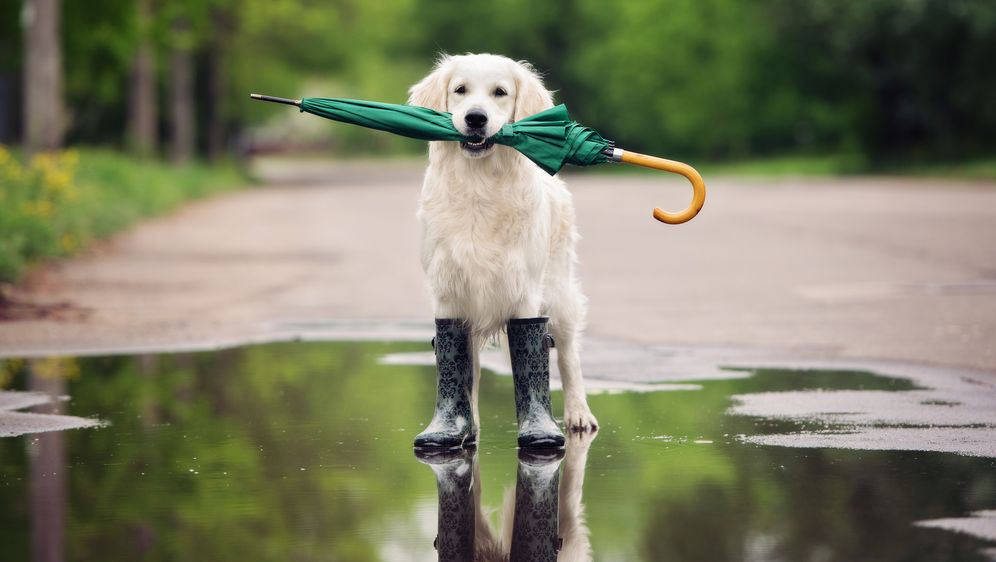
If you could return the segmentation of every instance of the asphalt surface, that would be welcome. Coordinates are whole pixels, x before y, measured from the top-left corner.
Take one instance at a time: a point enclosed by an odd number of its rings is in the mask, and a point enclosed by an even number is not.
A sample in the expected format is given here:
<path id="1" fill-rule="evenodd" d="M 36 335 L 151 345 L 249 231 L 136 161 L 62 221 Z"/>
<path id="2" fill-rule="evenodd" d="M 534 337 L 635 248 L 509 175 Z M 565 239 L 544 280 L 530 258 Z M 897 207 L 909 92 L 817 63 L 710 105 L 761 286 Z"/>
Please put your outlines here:
<path id="1" fill-rule="evenodd" d="M 680 210 L 691 195 L 682 179 L 651 175 L 609 175 L 585 171 L 566 176 L 579 212 L 581 279 L 590 304 L 588 333 L 596 340 L 663 346 L 731 361 L 767 356 L 820 361 L 890 361 L 970 369 L 996 377 L 996 184 L 904 178 L 778 179 L 706 178 L 710 189 L 703 213 L 685 226 L 662 225 L 649 216 L 653 206 Z M 429 323 L 432 313 L 418 260 L 419 230 L 414 216 L 422 169 L 415 163 L 350 163 L 274 160 L 257 163 L 263 186 L 192 204 L 171 215 L 142 224 L 79 257 L 41 269 L 11 295 L 35 317 L 0 323 L 0 356 L 62 355 L 222 346 L 242 342 L 301 337 L 334 325 Z"/>
<path id="2" fill-rule="evenodd" d="M 581 277 L 590 303 L 589 326 L 582 358 L 589 391 L 695 391 L 703 380 L 749 376 L 749 372 L 725 367 L 866 370 L 911 381 L 914 390 L 795 390 L 734 395 L 728 414 L 800 422 L 803 430 L 735 436 L 746 445 L 944 452 L 986 458 L 996 457 L 992 436 L 996 416 L 996 184 L 901 178 L 779 179 L 706 178 L 710 190 L 703 213 L 687 225 L 667 226 L 651 219 L 651 208 L 682 209 L 691 193 L 681 180 L 652 175 L 612 175 L 588 172 L 567 176 L 579 214 Z M 414 215 L 422 170 L 416 163 L 259 162 L 265 185 L 190 205 L 167 217 L 145 222 L 76 258 L 42 267 L 6 295 L 15 303 L 4 313 L 21 319 L 0 321 L 0 358 L 210 349 L 240 344 L 295 339 L 429 339 L 432 313 L 418 260 L 419 230 Z M 0 437 L 103 425 L 97 419 L 20 410 L 61 403 L 52 393 L 0 392 Z M 989 509 L 916 523 L 921 526 L 965 533 L 990 541 L 996 536 L 996 511 Z M 386 363 L 432 364 L 429 350 L 383 357 Z M 497 372 L 508 373 L 498 352 L 486 351 L 481 363 Z"/>

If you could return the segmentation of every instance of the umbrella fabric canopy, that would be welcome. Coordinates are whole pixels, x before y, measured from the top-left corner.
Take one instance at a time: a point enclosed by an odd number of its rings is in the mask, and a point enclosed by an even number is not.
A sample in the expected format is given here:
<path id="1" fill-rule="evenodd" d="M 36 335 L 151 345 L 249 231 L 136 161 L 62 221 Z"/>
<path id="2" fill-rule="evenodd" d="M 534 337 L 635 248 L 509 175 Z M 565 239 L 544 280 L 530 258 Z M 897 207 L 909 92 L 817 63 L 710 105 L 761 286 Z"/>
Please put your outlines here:
<path id="1" fill-rule="evenodd" d="M 608 158 L 603 152 L 612 145 L 593 130 L 570 120 L 566 107 L 562 104 L 555 107 L 506 125 L 491 139 L 497 143 L 515 148 L 551 175 L 555 174 L 566 164 L 585 166 L 606 162 Z M 480 140 L 462 134 L 453 126 L 451 114 L 422 107 L 338 98 L 303 98 L 298 105 L 302 111 L 337 121 L 358 125 L 425 141 L 455 141 Z"/>
<path id="2" fill-rule="evenodd" d="M 303 98 L 298 105 L 301 111 L 333 120 L 389 132 L 420 140 L 460 141 L 467 139 L 452 126 L 450 113 L 443 113 L 424 107 L 384 103 L 362 100 L 331 98 Z"/>
<path id="3" fill-rule="evenodd" d="M 560 105 L 504 126 L 491 140 L 516 149 L 551 175 L 555 174 L 566 164 L 585 166 L 611 161 L 627 163 L 684 175 L 691 183 L 694 191 L 692 205 L 678 213 L 669 213 L 657 207 L 653 211 L 654 218 L 668 224 L 681 224 L 693 218 L 703 206 L 705 198 L 705 183 L 695 169 L 684 163 L 619 149 L 592 129 L 571 120 L 564 105 Z M 476 141 L 481 139 L 463 135 L 453 126 L 451 114 L 422 107 L 338 98 L 306 98 L 298 100 L 255 94 L 250 95 L 255 99 L 297 106 L 301 111 L 338 121 L 367 127 L 421 140 L 434 141 Z"/>
<path id="4" fill-rule="evenodd" d="M 506 125 L 492 138 L 496 143 L 509 146 L 519 151 L 551 175 L 555 174 L 566 164 L 585 166 L 608 162 L 605 150 L 613 148 L 613 143 L 602 138 L 597 132 L 570 119 L 566 107 L 562 103 L 552 108 Z"/>

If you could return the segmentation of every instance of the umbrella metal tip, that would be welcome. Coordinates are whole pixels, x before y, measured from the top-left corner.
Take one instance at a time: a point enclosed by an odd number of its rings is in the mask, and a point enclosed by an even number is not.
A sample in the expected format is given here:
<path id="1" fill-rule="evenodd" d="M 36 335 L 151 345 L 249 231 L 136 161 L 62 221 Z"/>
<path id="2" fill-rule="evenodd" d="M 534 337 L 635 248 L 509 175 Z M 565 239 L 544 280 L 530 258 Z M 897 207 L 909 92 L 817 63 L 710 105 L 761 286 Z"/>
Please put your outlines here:
<path id="1" fill-rule="evenodd" d="M 251 93 L 250 97 L 257 100 L 277 103 L 297 106 L 301 106 L 301 100 L 297 100 L 266 95 Z"/>

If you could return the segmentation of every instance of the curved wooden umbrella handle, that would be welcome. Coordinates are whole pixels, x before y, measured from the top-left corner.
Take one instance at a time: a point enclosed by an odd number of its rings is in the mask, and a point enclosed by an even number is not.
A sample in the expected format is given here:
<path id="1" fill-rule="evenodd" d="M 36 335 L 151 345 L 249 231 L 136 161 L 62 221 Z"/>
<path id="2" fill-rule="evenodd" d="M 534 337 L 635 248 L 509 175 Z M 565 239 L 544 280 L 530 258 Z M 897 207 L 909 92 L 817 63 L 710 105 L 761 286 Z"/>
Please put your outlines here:
<path id="1" fill-rule="evenodd" d="M 615 158 L 619 161 L 644 167 L 661 170 L 682 175 L 691 182 L 693 189 L 693 196 L 691 204 L 683 211 L 676 213 L 670 213 L 658 208 L 654 208 L 653 217 L 661 222 L 669 224 L 680 224 L 688 221 L 695 217 L 702 208 L 705 202 L 706 188 L 703 178 L 695 169 L 685 163 L 623 150 L 615 149 L 622 153 Z"/>

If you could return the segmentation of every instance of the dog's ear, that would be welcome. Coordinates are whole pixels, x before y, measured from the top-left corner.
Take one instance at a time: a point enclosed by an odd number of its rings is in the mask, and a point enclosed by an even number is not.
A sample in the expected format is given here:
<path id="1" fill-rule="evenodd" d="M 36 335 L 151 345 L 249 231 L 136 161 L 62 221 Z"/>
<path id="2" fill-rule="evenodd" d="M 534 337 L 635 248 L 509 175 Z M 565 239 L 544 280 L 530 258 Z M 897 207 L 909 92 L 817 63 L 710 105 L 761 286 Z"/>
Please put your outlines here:
<path id="1" fill-rule="evenodd" d="M 516 71 L 517 89 L 513 119 L 517 121 L 546 109 L 553 107 L 552 94 L 545 88 L 540 77 L 531 64 L 525 61 L 518 61 Z"/>
<path id="2" fill-rule="evenodd" d="M 409 89 L 408 104 L 425 107 L 439 111 L 446 111 L 447 89 L 450 76 L 450 56 L 442 55 L 437 61 L 431 73 Z"/>

